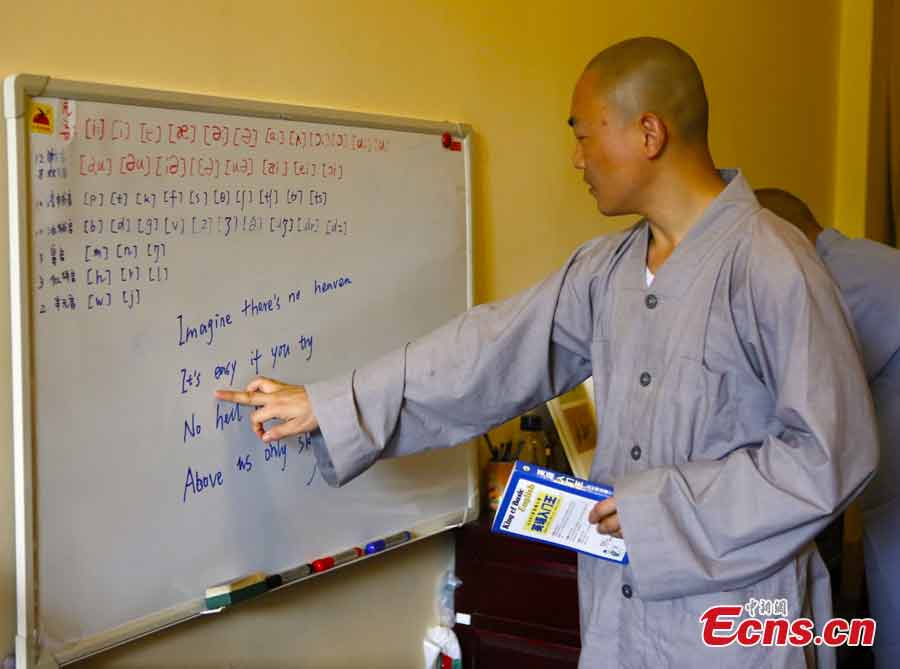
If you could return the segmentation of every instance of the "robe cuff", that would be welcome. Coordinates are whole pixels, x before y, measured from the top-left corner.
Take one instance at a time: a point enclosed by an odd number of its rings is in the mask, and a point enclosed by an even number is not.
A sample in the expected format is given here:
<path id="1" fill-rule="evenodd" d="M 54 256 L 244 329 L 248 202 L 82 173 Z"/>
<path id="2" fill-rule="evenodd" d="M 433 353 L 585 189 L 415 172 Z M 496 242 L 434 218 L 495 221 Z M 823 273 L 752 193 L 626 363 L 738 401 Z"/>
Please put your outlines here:
<path id="1" fill-rule="evenodd" d="M 614 493 L 617 503 L 617 510 L 627 550 L 635 594 L 642 599 L 658 600 L 684 596 L 682 582 L 685 570 L 674 557 L 685 539 L 672 536 L 673 527 L 670 519 L 661 505 L 660 491 L 669 475 L 667 468 L 659 468 L 624 476 L 615 482 Z"/>
<path id="2" fill-rule="evenodd" d="M 364 459 L 364 454 L 360 452 L 358 446 L 356 413 L 352 395 L 352 372 L 323 382 L 307 385 L 306 388 L 319 428 L 312 436 L 312 447 L 319 470 L 328 484 L 335 487 L 343 484 L 359 471 L 358 462 Z"/>
<path id="3" fill-rule="evenodd" d="M 320 430 L 312 435 L 312 448 L 325 481 L 334 487 L 344 485 L 370 467 L 380 456 L 396 428 L 403 397 L 405 374 L 405 347 L 388 354 L 372 363 L 350 373 L 305 386 Z"/>

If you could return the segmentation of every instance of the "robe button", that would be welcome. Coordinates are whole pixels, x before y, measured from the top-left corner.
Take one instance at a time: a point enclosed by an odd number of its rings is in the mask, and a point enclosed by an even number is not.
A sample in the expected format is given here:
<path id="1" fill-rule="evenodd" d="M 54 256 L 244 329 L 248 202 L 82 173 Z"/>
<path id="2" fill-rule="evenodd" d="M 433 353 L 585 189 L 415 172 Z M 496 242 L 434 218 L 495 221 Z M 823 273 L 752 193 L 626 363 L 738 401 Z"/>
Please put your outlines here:
<path id="1" fill-rule="evenodd" d="M 624 584 L 621 590 L 624 597 L 629 599 L 631 598 L 633 593 L 632 590 L 631 586 L 628 584 Z"/>
<path id="2" fill-rule="evenodd" d="M 642 387 L 647 387 L 651 382 L 651 376 L 648 372 L 643 372 L 640 376 L 639 380 Z"/>
<path id="3" fill-rule="evenodd" d="M 634 445 L 630 452 L 632 458 L 636 461 L 640 459 L 642 452 L 642 448 L 638 445 Z"/>
<path id="4" fill-rule="evenodd" d="M 654 309 L 658 304 L 658 300 L 654 293 L 646 296 L 645 300 L 645 304 L 648 309 Z"/>

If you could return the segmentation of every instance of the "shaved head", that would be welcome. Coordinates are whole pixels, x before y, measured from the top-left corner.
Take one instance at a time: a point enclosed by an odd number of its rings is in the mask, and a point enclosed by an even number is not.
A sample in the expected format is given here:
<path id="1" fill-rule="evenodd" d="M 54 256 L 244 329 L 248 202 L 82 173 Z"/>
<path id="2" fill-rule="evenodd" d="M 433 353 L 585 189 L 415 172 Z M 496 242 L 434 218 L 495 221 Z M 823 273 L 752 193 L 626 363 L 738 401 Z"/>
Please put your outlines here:
<path id="1" fill-rule="evenodd" d="M 708 103 L 701 75 L 697 65 L 688 53 L 666 40 L 649 37 L 641 37 L 620 42 L 602 51 L 591 60 L 584 72 L 594 72 L 597 92 L 614 105 L 622 115 L 630 118 L 646 112 L 653 113 L 662 119 L 674 139 L 690 144 L 707 144 Z"/>
<path id="2" fill-rule="evenodd" d="M 798 228 L 815 244 L 818 235 L 822 229 L 807 205 L 799 198 L 787 191 L 774 188 L 763 188 L 755 191 L 755 195 L 762 206 L 771 211 L 779 217 L 793 224 Z"/>
<path id="3" fill-rule="evenodd" d="M 716 168 L 707 144 L 708 105 L 700 72 L 691 57 L 673 44 L 657 38 L 641 37 L 618 43 L 604 50 L 592 59 L 580 76 L 573 91 L 569 119 L 576 140 L 572 166 L 580 170 L 601 212 L 607 216 L 637 213 L 649 219 L 659 228 L 678 229 L 681 221 L 693 221 L 726 186 Z"/>

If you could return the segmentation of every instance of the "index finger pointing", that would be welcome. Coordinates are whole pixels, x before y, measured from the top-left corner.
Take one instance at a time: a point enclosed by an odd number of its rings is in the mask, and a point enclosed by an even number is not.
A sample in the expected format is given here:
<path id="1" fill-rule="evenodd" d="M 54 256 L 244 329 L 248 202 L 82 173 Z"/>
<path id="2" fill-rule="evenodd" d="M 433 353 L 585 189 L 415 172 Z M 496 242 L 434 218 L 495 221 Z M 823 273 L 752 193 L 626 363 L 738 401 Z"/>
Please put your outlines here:
<path id="1" fill-rule="evenodd" d="M 215 390 L 215 396 L 217 399 L 243 405 L 260 406 L 265 405 L 268 397 L 265 393 L 223 390 Z"/>

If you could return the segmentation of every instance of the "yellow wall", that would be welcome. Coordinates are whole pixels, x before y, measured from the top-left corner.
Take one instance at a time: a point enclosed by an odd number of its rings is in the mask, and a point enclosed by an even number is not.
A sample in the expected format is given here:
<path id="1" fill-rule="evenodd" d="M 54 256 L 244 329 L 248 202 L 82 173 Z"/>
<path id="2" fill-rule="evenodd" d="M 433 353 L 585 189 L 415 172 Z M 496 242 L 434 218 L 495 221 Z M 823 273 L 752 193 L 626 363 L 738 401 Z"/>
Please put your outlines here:
<path id="1" fill-rule="evenodd" d="M 713 151 L 720 165 L 740 165 L 755 186 L 779 185 L 800 194 L 827 225 L 832 220 L 840 5 L 839 0 L 724 2 L 716 0 L 522 2 L 361 0 L 354 2 L 64 1 L 7 2 L 0 14 L 0 75 L 24 71 L 66 78 L 465 122 L 475 127 L 476 297 L 480 301 L 506 296 L 554 270 L 579 242 L 624 224 L 599 217 L 570 161 L 572 141 L 566 122 L 571 87 L 586 61 L 598 50 L 619 39 L 642 34 L 665 36 L 691 51 L 704 73 L 711 102 Z M 435 595 L 440 574 L 453 559 L 450 537 L 440 537 L 211 619 L 190 623 L 98 658 L 90 666 L 390 666 L 421 666 L 421 634 L 435 620 Z M 0 445 L 0 653 L 8 647 L 14 631 L 14 563 L 11 522 L 11 461 L 7 438 Z M 0 377 L 8 377 L 8 320 L 0 319 Z M 0 433 L 9 434 L 8 389 L 0 386 Z M 7 313 L 7 278 L 0 272 L 0 313 Z M 0 258 L 6 255 L 6 237 L 0 237 Z"/>
<path id="2" fill-rule="evenodd" d="M 871 73 L 874 0 L 841 0 L 838 81 L 838 109 L 834 166 L 834 211 L 835 225 L 852 237 L 866 237 L 867 195 L 869 180 L 869 141 L 871 90 Z"/>

